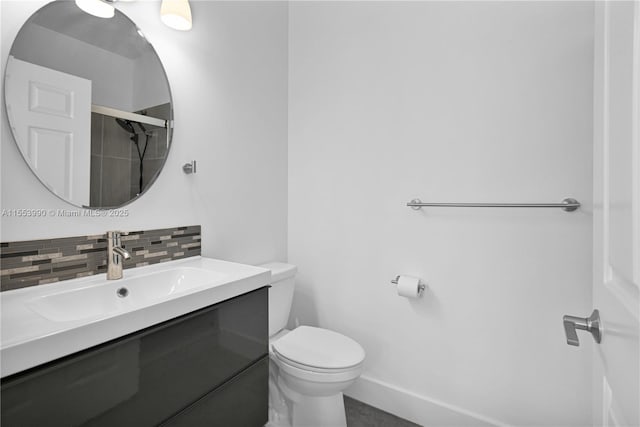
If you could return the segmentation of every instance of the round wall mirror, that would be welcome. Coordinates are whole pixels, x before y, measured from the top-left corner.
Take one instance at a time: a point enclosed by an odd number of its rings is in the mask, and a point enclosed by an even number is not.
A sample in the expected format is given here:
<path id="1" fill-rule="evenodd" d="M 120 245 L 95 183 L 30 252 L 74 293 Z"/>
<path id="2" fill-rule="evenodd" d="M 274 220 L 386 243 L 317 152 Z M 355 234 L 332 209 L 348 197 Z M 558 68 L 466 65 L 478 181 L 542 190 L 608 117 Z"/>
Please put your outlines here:
<path id="1" fill-rule="evenodd" d="M 172 105 L 169 83 L 158 55 L 134 22 L 116 9 L 114 17 L 106 19 L 87 14 L 70 1 L 55 1 L 39 9 L 21 28 L 11 48 L 5 72 L 5 103 L 8 118 L 15 141 L 25 161 L 43 184 L 57 196 L 78 207 L 105 208 L 119 207 L 140 196 L 152 185 L 164 164 L 171 144 L 172 130 Z"/>

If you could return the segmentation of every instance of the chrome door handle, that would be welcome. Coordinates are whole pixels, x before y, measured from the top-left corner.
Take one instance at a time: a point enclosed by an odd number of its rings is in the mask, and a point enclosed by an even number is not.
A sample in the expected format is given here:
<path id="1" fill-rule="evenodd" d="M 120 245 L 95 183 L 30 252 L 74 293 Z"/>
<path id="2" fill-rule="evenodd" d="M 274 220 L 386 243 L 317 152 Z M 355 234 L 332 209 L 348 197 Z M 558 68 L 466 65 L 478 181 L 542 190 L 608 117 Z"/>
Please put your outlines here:
<path id="1" fill-rule="evenodd" d="M 579 341 L 576 329 L 584 330 L 590 332 L 596 343 L 601 343 L 601 326 L 599 312 L 596 308 L 588 318 L 583 318 L 567 315 L 563 316 L 563 321 L 567 342 L 568 345 L 579 346 Z"/>

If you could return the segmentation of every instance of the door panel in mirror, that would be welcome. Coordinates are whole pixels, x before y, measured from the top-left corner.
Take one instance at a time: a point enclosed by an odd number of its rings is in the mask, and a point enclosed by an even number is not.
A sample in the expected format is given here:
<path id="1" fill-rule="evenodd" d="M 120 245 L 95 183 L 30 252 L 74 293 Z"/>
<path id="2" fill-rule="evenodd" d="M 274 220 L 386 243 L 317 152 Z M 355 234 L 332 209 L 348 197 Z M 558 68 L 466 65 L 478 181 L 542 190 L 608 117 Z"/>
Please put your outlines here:
<path id="1" fill-rule="evenodd" d="M 72 75 L 29 63 L 9 56 L 6 73 L 6 105 L 15 139 L 28 164 L 52 192 L 76 205 L 89 205 L 89 184 L 86 178 L 90 172 L 90 127 L 91 81 Z"/>

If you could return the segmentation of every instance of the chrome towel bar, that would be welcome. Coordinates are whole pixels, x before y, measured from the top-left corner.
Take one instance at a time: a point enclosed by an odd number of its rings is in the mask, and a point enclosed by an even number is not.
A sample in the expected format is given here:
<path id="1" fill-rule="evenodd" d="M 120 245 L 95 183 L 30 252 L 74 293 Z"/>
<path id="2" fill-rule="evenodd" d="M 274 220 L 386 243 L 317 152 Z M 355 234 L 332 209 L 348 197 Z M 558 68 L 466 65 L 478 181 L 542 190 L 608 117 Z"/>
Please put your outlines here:
<path id="1" fill-rule="evenodd" d="M 572 198 L 564 198 L 561 203 L 425 203 L 416 198 L 407 203 L 408 206 L 415 210 L 419 210 L 423 207 L 497 207 L 520 208 L 560 208 L 567 212 L 572 212 L 578 209 L 582 205 L 578 201 Z"/>

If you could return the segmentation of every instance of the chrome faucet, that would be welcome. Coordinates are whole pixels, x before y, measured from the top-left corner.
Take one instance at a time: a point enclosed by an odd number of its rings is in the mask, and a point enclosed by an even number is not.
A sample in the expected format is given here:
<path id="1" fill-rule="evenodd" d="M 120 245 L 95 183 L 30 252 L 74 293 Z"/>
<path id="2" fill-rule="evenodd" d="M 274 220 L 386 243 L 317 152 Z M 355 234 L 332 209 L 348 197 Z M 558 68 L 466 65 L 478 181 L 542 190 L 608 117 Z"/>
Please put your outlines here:
<path id="1" fill-rule="evenodd" d="M 107 260 L 108 265 L 107 272 L 107 279 L 110 280 L 121 279 L 123 275 L 122 271 L 123 269 L 123 261 L 131 258 L 130 253 L 121 246 L 121 237 L 122 233 L 118 231 L 108 231 L 107 234 L 108 247 Z"/>

